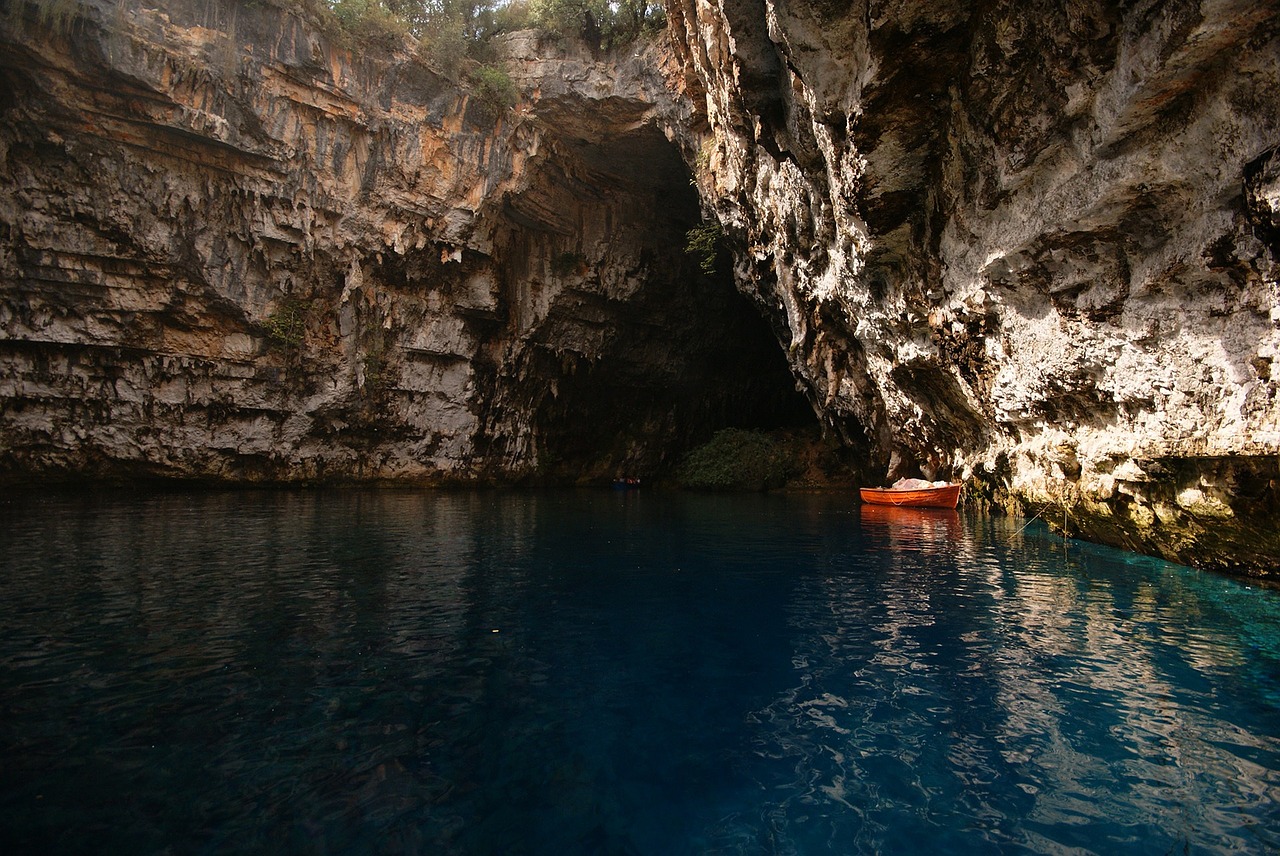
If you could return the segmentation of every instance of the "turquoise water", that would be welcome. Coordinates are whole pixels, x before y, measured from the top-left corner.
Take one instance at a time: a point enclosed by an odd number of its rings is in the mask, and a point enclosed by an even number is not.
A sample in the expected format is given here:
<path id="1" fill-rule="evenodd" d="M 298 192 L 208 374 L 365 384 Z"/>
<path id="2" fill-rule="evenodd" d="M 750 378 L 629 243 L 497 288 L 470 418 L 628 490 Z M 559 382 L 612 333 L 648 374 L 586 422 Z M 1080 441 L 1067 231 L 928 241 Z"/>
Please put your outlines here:
<path id="1" fill-rule="evenodd" d="M 1280 845 L 1280 593 L 1153 560 L 1052 537 L 1039 523 L 938 512 L 858 512 L 847 495 L 725 497 L 652 492 L 177 491 L 13 492 L 0 499 L 0 853 L 419 853 L 442 854 L 1191 853 L 1270 852 Z"/>

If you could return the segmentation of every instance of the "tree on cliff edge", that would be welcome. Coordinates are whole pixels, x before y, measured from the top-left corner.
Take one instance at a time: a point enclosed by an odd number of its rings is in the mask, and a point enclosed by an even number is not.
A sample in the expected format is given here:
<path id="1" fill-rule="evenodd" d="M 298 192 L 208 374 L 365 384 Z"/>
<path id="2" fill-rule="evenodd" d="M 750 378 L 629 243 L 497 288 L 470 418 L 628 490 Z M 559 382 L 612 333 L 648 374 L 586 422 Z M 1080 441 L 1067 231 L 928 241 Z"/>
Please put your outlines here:
<path id="1" fill-rule="evenodd" d="M 665 25 L 665 10 L 662 4 L 641 0 L 531 0 L 529 7 L 534 23 L 542 29 L 565 36 L 580 39 L 594 51 L 598 51 L 603 47 L 615 47 L 633 41 L 647 30 L 660 28 Z"/>
<path id="2" fill-rule="evenodd" d="M 487 42 L 500 33 L 533 27 L 565 37 L 582 40 L 594 51 L 628 44 L 646 31 L 658 29 L 666 24 L 663 4 L 649 0 L 325 0 L 345 30 L 365 41 L 390 41 L 409 32 L 423 42 L 429 55 L 443 64 L 457 63 L 466 55 L 483 60 Z"/>

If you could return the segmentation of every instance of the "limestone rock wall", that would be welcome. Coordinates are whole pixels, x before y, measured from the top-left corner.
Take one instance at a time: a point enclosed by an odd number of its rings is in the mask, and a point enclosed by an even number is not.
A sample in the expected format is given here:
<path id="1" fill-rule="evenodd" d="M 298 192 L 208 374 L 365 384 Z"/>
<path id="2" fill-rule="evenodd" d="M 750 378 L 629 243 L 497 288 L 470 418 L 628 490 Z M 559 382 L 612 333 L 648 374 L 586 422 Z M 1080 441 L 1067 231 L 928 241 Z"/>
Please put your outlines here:
<path id="1" fill-rule="evenodd" d="M 344 47 L 291 3 L 174 0 L 153 4 L 98 0 L 53 5 L 71 14 L 53 19 L 46 3 L 3 0 L 0 13 L 0 471 L 10 477 L 147 475 L 227 480 L 607 478 L 658 471 L 690 443 L 763 401 L 794 408 L 794 384 L 768 330 L 727 281 L 709 281 L 682 252 L 683 234 L 701 217 L 686 167 L 655 117 L 664 87 L 655 62 L 578 56 L 524 37 L 511 40 L 509 61 L 525 91 L 514 109 L 482 103 L 408 54 L 386 55 Z M 552 56 L 559 74 L 539 70 Z"/>
<path id="2" fill-rule="evenodd" d="M 1280 569 L 1280 406 L 1277 402 L 1280 312 L 1276 215 L 1280 186 L 1280 8 L 1276 3 L 1223 0 L 1118 3 L 1064 0 L 1033 6 L 1011 2 L 799 2 L 795 0 L 673 0 L 667 5 L 684 81 L 702 117 L 693 121 L 700 190 L 735 242 L 739 276 L 789 331 L 788 359 L 831 428 L 866 453 L 870 483 L 901 475 L 967 478 L 973 493 L 1039 513 L 1059 528 L 1195 564 L 1260 573 Z"/>

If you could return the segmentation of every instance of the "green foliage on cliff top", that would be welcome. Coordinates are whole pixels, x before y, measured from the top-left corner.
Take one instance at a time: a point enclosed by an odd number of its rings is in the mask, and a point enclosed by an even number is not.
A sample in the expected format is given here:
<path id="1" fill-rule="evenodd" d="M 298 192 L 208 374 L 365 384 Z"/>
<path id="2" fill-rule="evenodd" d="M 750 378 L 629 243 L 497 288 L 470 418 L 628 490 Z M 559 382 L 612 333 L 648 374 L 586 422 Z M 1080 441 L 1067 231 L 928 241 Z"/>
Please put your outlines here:
<path id="1" fill-rule="evenodd" d="M 627 45 L 646 32 L 660 30 L 666 23 L 664 4 L 650 0 L 324 0 L 344 30 L 362 42 L 390 43 L 392 47 L 409 32 L 419 39 L 427 59 L 457 63 L 462 54 L 484 61 L 486 43 L 498 34 L 533 27 L 559 36 L 580 39 L 594 49 Z"/>
<path id="2" fill-rule="evenodd" d="M 519 95 L 518 88 L 506 71 L 498 67 L 485 65 L 474 69 L 469 76 L 477 97 L 493 111 L 498 112 L 511 108 L 516 104 Z"/>
<path id="3" fill-rule="evenodd" d="M 330 0 L 331 9 L 343 30 L 362 44 L 376 45 L 393 50 L 403 45 L 411 30 L 410 21 L 395 11 L 395 4 L 384 0 Z"/>
<path id="4" fill-rule="evenodd" d="M 703 490 L 759 491 L 785 486 L 791 470 L 785 447 L 768 435 L 761 432 L 738 429 L 725 429 L 715 434 L 709 442 L 691 451 L 677 472 L 677 479 L 682 487 Z"/>
<path id="5" fill-rule="evenodd" d="M 662 3 L 649 0 L 530 0 L 528 6 L 531 23 L 544 31 L 565 37 L 579 39 L 594 50 L 619 47 L 633 42 L 644 33 L 660 30 L 666 25 L 665 9 Z"/>

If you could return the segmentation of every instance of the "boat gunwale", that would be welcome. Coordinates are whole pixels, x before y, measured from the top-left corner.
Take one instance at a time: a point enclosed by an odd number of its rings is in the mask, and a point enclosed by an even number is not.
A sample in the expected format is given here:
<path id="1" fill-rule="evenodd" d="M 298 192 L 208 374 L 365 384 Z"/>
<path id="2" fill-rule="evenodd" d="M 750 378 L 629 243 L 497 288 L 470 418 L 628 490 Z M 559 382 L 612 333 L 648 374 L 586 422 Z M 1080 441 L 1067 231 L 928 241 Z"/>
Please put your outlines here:
<path id="1" fill-rule="evenodd" d="M 877 505 L 923 507 L 955 508 L 958 502 L 961 484 L 955 483 L 940 487 L 903 489 L 864 487 L 858 489 L 863 502 Z"/>

